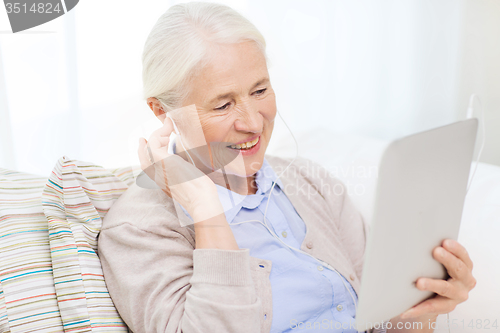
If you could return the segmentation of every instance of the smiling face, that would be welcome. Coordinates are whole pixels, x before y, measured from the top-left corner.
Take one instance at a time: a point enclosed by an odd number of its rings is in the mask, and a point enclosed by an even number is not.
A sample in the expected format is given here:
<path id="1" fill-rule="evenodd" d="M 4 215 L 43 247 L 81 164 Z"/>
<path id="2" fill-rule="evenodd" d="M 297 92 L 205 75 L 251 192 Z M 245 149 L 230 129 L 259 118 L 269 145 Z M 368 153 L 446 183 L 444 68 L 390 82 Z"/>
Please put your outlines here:
<path id="1" fill-rule="evenodd" d="M 207 144 L 216 143 L 224 143 L 219 147 L 223 154 L 226 150 L 228 156 L 234 156 L 240 153 L 244 163 L 232 165 L 227 172 L 246 177 L 253 175 L 261 168 L 266 150 L 270 141 L 277 109 L 274 92 L 271 85 L 265 57 L 254 42 L 245 41 L 237 44 L 223 44 L 216 48 L 211 55 L 211 61 L 192 78 L 188 86 L 189 92 L 188 96 L 183 102 L 183 106 L 195 105 L 197 114 Z"/>

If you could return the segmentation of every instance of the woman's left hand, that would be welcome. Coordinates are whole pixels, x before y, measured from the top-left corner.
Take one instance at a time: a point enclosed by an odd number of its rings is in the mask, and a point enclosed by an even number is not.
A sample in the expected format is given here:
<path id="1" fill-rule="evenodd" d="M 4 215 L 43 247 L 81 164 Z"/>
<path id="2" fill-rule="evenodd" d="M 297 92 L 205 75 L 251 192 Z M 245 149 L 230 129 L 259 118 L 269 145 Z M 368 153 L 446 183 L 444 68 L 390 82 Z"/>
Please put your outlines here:
<path id="1" fill-rule="evenodd" d="M 476 285 L 476 280 L 472 275 L 473 264 L 465 248 L 455 240 L 447 239 L 443 241 L 442 246 L 436 247 L 433 252 L 433 256 L 436 260 L 444 265 L 447 270 L 449 276 L 448 280 L 425 278 L 419 278 L 416 282 L 416 287 L 421 290 L 434 291 L 437 295 L 418 304 L 401 315 L 401 318 L 413 318 L 417 317 L 444 314 L 448 313 L 454 310 L 457 305 L 467 300 L 469 293 Z"/>

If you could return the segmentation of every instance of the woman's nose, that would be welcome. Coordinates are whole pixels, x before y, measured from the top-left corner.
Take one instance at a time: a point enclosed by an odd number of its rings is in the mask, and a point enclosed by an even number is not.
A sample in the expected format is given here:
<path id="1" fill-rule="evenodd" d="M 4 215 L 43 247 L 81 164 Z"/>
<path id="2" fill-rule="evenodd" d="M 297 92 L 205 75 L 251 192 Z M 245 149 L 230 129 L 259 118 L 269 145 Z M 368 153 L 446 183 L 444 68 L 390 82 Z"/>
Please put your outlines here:
<path id="1" fill-rule="evenodd" d="M 234 124 L 236 130 L 243 132 L 250 132 L 257 133 L 261 131 L 263 126 L 263 116 L 259 111 L 257 107 L 250 102 L 243 105 L 239 108 L 238 116 Z"/>

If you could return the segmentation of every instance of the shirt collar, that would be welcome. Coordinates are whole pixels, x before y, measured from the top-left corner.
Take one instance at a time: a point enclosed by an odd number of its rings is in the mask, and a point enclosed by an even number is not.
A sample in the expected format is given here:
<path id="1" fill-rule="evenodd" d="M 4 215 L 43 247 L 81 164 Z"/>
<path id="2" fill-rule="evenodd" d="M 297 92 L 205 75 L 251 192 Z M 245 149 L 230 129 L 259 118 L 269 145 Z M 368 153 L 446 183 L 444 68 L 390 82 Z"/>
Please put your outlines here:
<path id="1" fill-rule="evenodd" d="M 227 222 L 231 224 L 236 216 L 242 208 L 251 209 L 257 208 L 269 192 L 274 182 L 281 189 L 283 186 L 281 180 L 277 178 L 276 174 L 265 158 L 264 159 L 262 167 L 257 171 L 255 181 L 256 179 L 257 189 L 256 194 L 248 195 L 242 195 L 229 190 L 223 186 L 216 185 L 219 197 L 225 213 Z"/>

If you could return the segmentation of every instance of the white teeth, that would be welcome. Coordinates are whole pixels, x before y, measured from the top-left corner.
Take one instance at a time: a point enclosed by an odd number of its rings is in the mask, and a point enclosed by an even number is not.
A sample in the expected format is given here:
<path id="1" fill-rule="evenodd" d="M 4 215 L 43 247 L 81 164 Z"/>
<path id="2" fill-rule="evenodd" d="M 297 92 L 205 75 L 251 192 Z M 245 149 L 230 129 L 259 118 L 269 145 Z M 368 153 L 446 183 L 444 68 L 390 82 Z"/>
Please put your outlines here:
<path id="1" fill-rule="evenodd" d="M 252 141 L 240 144 L 233 145 L 229 146 L 234 149 L 248 149 L 256 145 L 259 140 L 259 137 L 258 137 Z"/>

